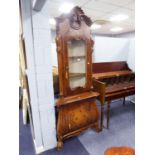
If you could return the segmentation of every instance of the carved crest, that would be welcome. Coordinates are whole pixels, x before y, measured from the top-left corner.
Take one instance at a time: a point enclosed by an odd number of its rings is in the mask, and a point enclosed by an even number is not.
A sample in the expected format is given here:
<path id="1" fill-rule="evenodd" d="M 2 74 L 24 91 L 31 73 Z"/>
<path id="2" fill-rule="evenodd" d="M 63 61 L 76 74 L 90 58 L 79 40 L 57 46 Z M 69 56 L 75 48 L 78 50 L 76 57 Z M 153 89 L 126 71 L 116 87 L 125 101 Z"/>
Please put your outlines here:
<path id="1" fill-rule="evenodd" d="M 73 8 L 69 14 L 62 14 L 60 17 L 56 18 L 55 18 L 57 22 L 57 30 L 58 28 L 59 23 L 63 22 L 66 18 L 68 18 L 70 23 L 70 25 L 73 29 L 77 30 L 80 29 L 81 25 L 82 20 L 83 21 L 89 26 L 91 26 L 92 22 L 90 18 L 89 17 L 85 15 L 83 11 L 80 7 L 77 6 Z"/>

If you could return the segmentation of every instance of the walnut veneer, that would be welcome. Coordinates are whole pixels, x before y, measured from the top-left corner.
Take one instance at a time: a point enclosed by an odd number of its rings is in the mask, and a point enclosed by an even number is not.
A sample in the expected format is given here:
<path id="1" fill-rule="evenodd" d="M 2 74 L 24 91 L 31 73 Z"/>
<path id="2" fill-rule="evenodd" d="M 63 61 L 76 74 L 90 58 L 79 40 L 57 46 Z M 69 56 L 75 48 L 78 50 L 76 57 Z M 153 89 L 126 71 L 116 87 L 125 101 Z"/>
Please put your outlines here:
<path id="1" fill-rule="evenodd" d="M 98 110 L 96 104 L 96 97 L 100 94 L 92 91 L 92 63 L 93 41 L 91 35 L 90 27 L 92 23 L 91 19 L 85 15 L 83 11 L 78 7 L 74 7 L 69 14 L 62 14 L 60 17 L 56 18 L 56 34 L 57 32 L 56 38 L 57 52 L 58 60 L 59 82 L 59 90 L 60 98 L 57 100 L 56 104 L 58 112 L 57 117 L 57 137 L 58 141 L 57 146 L 58 149 L 62 149 L 63 145 L 63 140 L 68 138 L 79 134 L 83 131 L 91 127 L 99 131 L 98 121 L 99 119 L 99 115 Z"/>

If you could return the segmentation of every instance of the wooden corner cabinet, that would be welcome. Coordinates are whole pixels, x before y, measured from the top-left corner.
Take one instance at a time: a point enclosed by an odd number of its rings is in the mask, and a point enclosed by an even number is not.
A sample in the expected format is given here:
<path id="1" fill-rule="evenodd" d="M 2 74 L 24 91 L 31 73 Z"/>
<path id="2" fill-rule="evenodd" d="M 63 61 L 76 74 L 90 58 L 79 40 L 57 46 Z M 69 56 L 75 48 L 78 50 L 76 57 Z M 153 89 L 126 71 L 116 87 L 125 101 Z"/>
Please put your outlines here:
<path id="1" fill-rule="evenodd" d="M 60 17 L 56 18 L 56 40 L 58 61 L 59 79 L 60 94 L 60 98 L 57 100 L 56 105 L 58 110 L 57 125 L 57 140 L 58 138 L 57 148 L 60 149 L 63 147 L 63 140 L 70 137 L 80 134 L 83 131 L 91 127 L 99 131 L 98 121 L 99 119 L 99 115 L 98 110 L 96 104 L 96 97 L 100 94 L 92 91 L 92 63 L 93 41 L 91 35 L 90 27 L 92 23 L 91 19 L 85 15 L 80 7 L 74 7 L 69 14 L 62 14 Z"/>

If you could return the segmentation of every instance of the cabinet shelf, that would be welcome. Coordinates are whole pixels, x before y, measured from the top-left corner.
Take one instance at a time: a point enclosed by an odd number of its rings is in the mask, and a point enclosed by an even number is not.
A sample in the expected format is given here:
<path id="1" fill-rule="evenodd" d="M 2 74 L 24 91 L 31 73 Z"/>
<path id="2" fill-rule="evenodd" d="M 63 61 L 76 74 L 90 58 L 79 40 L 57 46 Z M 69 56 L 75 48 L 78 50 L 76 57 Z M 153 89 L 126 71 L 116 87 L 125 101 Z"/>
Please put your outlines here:
<path id="1" fill-rule="evenodd" d="M 70 78 L 81 77 L 85 76 L 85 73 L 69 73 L 69 76 Z"/>
<path id="2" fill-rule="evenodd" d="M 84 58 L 86 56 L 69 56 L 70 59 L 80 58 Z"/>

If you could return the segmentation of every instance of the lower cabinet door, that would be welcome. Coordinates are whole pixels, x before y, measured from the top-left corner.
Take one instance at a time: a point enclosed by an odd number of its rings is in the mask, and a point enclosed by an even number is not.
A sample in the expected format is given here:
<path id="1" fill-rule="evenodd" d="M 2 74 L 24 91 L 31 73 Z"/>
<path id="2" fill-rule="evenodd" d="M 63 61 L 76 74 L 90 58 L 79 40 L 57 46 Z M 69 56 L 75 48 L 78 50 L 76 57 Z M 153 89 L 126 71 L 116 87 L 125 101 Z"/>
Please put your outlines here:
<path id="1" fill-rule="evenodd" d="M 99 115 L 95 99 L 90 99 L 88 100 L 74 102 L 70 104 L 63 106 L 59 109 L 58 117 L 57 132 L 58 137 L 68 137 L 76 135 L 76 134 L 81 132 L 87 128 L 91 127 L 92 126 L 96 123 L 98 123 Z"/>

